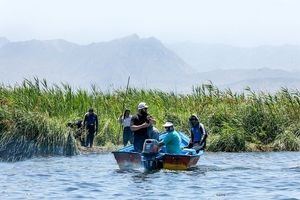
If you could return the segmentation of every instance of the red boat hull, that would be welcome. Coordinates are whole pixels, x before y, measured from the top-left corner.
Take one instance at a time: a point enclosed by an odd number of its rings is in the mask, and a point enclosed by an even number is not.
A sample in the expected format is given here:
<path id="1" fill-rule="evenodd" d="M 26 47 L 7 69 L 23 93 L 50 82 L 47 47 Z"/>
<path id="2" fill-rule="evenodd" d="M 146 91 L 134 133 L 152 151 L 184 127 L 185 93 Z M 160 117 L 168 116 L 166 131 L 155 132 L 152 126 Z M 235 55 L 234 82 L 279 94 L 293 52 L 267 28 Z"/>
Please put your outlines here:
<path id="1" fill-rule="evenodd" d="M 115 151 L 111 153 L 113 153 L 118 165 L 119 165 L 119 168 L 123 170 L 124 169 L 136 169 L 141 167 L 141 154 L 136 152 L 125 152 Z"/>

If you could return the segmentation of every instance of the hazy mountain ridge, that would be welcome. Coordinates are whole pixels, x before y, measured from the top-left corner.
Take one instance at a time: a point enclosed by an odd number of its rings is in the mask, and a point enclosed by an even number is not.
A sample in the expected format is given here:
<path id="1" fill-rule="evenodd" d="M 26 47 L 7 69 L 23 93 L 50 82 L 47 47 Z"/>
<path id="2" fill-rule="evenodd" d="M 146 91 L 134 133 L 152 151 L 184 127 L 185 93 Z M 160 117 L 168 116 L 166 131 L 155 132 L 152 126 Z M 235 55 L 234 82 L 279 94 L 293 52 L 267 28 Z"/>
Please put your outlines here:
<path id="1" fill-rule="evenodd" d="M 229 84 L 245 80 L 258 79 L 279 78 L 291 79 L 300 77 L 299 76 L 300 72 L 291 72 L 282 70 L 265 68 L 262 68 L 258 69 L 239 69 L 219 70 L 215 70 L 207 72 L 204 72 L 200 73 L 205 79 L 206 80 L 213 80 L 214 83 L 219 84 Z"/>
<path id="2" fill-rule="evenodd" d="M 5 38 L 0 38 L 0 56 L 1 82 L 13 84 L 15 82 L 19 82 L 26 78 L 31 78 L 35 76 L 46 79 L 53 83 L 67 82 L 76 87 L 89 88 L 91 83 L 98 85 L 103 90 L 122 87 L 126 84 L 128 76 L 131 76 L 130 86 L 137 87 L 166 90 L 165 91 L 191 92 L 192 86 L 212 81 L 216 85 L 221 88 L 231 88 L 235 90 L 240 90 L 248 86 L 258 90 L 262 89 L 273 91 L 283 86 L 296 88 L 300 88 L 300 76 L 300 72 L 294 71 L 293 72 L 275 68 L 280 64 L 276 63 L 272 68 L 251 66 L 255 62 L 243 57 L 237 57 L 244 54 L 251 55 L 260 54 L 262 48 L 264 52 L 271 52 L 262 56 L 256 55 L 256 57 L 264 58 L 258 66 L 271 65 L 267 58 L 272 59 L 276 51 L 279 55 L 281 52 L 290 51 L 291 47 L 295 49 L 293 58 L 298 55 L 297 46 L 276 47 L 275 50 L 269 47 L 257 47 L 256 51 L 242 48 L 232 47 L 225 45 L 206 45 L 202 47 L 202 51 L 192 51 L 193 48 L 185 52 L 191 52 L 189 56 L 195 60 L 184 60 L 171 50 L 164 46 L 162 42 L 153 37 L 147 38 L 140 38 L 135 34 L 126 37 L 106 42 L 101 42 L 84 45 L 80 45 L 63 40 L 33 40 L 18 42 L 11 42 Z M 291 57 L 287 55 L 280 57 L 282 66 L 297 66 L 298 58 L 291 61 Z M 196 62 L 200 59 L 205 69 L 196 69 L 187 64 L 186 61 L 191 63 Z M 248 63 L 237 69 L 233 69 L 234 66 L 243 64 Z M 217 64 L 225 60 L 227 61 L 222 65 Z M 227 63 L 231 63 L 229 68 Z M 198 71 L 208 71 L 199 73 Z"/>
<path id="3" fill-rule="evenodd" d="M 270 46 L 261 46 L 249 48 L 234 47 L 229 45 L 207 44 L 202 44 L 187 42 L 183 43 L 171 44 L 166 45 L 171 49 L 178 55 L 184 59 L 187 63 L 195 67 L 200 71 L 205 71 L 217 69 L 243 69 L 266 68 L 275 69 L 296 70 L 300 70 L 300 46 L 294 45 Z"/>
<path id="4" fill-rule="evenodd" d="M 277 70 L 265 68 L 259 69 L 249 69 L 245 70 L 241 69 L 231 70 L 215 70 L 213 71 L 200 73 L 203 78 L 200 80 L 203 82 L 207 82 L 211 81 L 221 89 L 229 88 L 234 91 L 241 91 L 249 86 L 252 89 L 256 91 L 262 90 L 263 91 L 275 92 L 275 91 L 284 87 L 295 89 L 300 88 L 300 72 L 292 72 L 281 70 Z"/>
<path id="5" fill-rule="evenodd" d="M 116 87 L 124 85 L 129 75 L 132 76 L 132 82 L 133 86 L 143 86 L 161 88 L 165 88 L 169 87 L 167 83 L 173 82 L 173 77 L 177 77 L 177 79 L 186 78 L 191 70 L 185 62 L 170 50 L 164 47 L 160 41 L 154 38 L 148 38 L 140 39 L 136 34 L 128 37 L 107 42 L 94 43 L 89 45 L 78 45 L 62 40 L 51 40 L 45 41 L 33 40 L 21 42 L 11 42 L 7 43 L 0 48 L 0 67 L 4 72 L 1 81 L 10 83 L 21 80 L 25 77 L 31 77 L 36 76 L 45 78 L 54 82 L 57 81 L 69 82 L 73 85 L 80 85 L 84 87 L 89 87 L 92 82 L 104 88 L 112 85 Z"/>
<path id="6" fill-rule="evenodd" d="M 287 88 L 290 90 L 299 90 L 300 86 L 300 79 L 298 78 L 291 78 L 287 79 L 282 77 L 275 77 L 275 78 L 255 79 L 249 79 L 236 82 L 227 85 L 221 86 L 219 87 L 222 88 L 229 88 L 234 91 L 243 91 L 246 87 L 247 86 L 251 86 L 251 90 L 257 91 L 270 92 L 275 92 L 281 89 L 282 88 Z"/>
<path id="7" fill-rule="evenodd" d="M 4 37 L 0 37 L 0 48 L 6 44 L 10 42 L 9 41 L 8 39 Z"/>

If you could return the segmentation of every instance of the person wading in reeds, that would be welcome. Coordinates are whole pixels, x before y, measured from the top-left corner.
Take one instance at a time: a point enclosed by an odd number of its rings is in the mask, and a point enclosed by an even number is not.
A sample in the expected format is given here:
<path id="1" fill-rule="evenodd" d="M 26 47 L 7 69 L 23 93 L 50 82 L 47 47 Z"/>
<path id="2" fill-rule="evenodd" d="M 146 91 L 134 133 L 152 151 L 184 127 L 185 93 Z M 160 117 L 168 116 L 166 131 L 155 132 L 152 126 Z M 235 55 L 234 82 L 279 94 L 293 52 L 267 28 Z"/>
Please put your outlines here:
<path id="1" fill-rule="evenodd" d="M 85 113 L 83 124 L 87 131 L 86 143 L 86 147 L 88 147 L 92 148 L 93 146 L 93 142 L 95 134 L 97 134 L 98 130 L 98 117 L 96 113 L 95 114 L 93 108 L 90 108 L 86 114 Z"/>

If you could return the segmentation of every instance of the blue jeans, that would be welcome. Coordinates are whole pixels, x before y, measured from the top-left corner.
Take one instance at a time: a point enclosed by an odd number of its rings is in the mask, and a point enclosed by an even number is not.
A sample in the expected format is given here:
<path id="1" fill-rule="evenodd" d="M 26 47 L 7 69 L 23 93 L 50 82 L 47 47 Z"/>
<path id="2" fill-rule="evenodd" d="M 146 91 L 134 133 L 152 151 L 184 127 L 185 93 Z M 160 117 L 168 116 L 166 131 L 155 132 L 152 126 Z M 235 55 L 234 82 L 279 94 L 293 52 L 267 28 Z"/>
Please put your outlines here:
<path id="1" fill-rule="evenodd" d="M 133 142 L 134 146 L 134 151 L 137 152 L 142 152 L 144 143 L 146 139 L 146 138 L 135 137 L 134 140 L 134 144 Z"/>
<path id="2" fill-rule="evenodd" d="M 126 146 L 129 140 L 130 144 L 133 144 L 133 133 L 130 128 L 131 127 L 124 127 L 123 132 L 123 145 Z"/>

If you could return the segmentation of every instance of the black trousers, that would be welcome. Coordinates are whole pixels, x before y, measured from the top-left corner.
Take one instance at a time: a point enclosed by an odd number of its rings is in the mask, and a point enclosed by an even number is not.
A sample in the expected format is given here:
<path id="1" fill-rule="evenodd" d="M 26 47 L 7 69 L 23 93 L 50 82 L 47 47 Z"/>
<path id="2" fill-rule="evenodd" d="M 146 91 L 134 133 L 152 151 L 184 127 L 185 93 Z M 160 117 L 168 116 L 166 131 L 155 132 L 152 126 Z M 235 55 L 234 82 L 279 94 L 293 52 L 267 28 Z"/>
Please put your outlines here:
<path id="1" fill-rule="evenodd" d="M 86 145 L 87 147 L 91 147 L 93 146 L 93 142 L 95 133 L 95 126 L 87 126 L 87 132 Z"/>

